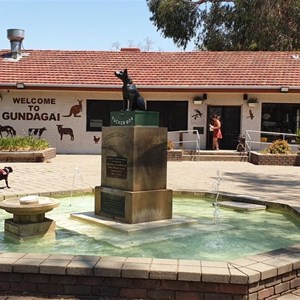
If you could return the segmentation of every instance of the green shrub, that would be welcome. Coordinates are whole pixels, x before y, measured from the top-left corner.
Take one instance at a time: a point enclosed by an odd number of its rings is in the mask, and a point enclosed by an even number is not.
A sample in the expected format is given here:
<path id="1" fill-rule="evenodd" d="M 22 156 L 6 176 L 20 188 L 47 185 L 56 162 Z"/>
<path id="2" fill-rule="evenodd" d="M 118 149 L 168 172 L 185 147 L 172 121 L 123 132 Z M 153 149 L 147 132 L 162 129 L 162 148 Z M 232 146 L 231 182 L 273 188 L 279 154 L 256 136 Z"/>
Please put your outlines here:
<path id="1" fill-rule="evenodd" d="M 292 152 L 290 146 L 287 141 L 283 140 L 275 140 L 272 144 L 262 151 L 263 153 L 276 154 L 291 154 Z"/>
<path id="2" fill-rule="evenodd" d="M 300 129 L 298 129 L 296 133 L 296 143 L 299 144 L 300 144 Z M 299 149 L 300 151 L 300 147 L 299 145 Z"/>
<path id="3" fill-rule="evenodd" d="M 16 136 L 12 137 L 6 137 L 0 138 L 0 150 L 3 151 L 32 151 L 43 150 L 49 147 L 49 142 L 44 139 L 38 139 L 31 136 L 22 137 L 20 136 Z"/>

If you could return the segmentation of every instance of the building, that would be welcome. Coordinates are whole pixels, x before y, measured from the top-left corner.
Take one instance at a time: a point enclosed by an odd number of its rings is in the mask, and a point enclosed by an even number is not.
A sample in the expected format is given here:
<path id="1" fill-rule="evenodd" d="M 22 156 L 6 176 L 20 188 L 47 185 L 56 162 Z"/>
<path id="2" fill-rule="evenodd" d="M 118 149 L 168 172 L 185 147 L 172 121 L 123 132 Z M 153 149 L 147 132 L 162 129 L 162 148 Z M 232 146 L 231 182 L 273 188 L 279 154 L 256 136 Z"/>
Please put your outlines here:
<path id="1" fill-rule="evenodd" d="M 210 117 L 214 114 L 221 115 L 223 138 L 221 144 L 221 149 L 236 149 L 239 134 L 244 134 L 246 130 L 294 133 L 300 128 L 300 52 L 152 52 L 142 52 L 136 48 L 124 48 L 119 51 L 70 51 L 48 50 L 21 50 L 24 30 L 14 29 L 7 32 L 12 47 L 0 51 L 0 133 L 4 136 L 10 133 L 6 126 L 12 127 L 18 135 L 32 135 L 47 139 L 53 147 L 57 148 L 57 153 L 101 153 L 101 127 L 109 125 L 109 111 L 122 109 L 121 81 L 114 76 L 114 71 L 127 68 L 130 76 L 145 100 L 147 109 L 160 112 L 160 125 L 167 127 L 169 131 L 188 130 L 198 130 L 202 149 L 210 149 L 211 137 L 209 130 Z M 193 134 L 182 134 L 181 139 L 189 139 Z M 183 147 L 193 147 L 187 143 Z M 253 99 L 257 99 L 256 103 L 251 103 Z M 0 40 L 0 47 L 5 43 Z"/>

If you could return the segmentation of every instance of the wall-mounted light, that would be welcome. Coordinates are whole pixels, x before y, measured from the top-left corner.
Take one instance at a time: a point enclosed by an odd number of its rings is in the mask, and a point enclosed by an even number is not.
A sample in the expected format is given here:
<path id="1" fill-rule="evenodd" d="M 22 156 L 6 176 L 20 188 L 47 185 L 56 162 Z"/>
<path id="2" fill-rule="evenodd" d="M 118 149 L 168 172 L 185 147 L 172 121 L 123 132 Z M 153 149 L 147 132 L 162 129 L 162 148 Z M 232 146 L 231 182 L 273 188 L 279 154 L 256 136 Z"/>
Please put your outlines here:
<path id="1" fill-rule="evenodd" d="M 248 100 L 248 94 L 244 93 L 246 94 L 243 94 L 243 100 Z"/>
<path id="2" fill-rule="evenodd" d="M 285 93 L 289 92 L 289 87 L 281 87 L 280 90 L 280 92 Z"/>
<path id="3" fill-rule="evenodd" d="M 249 106 L 257 106 L 258 104 L 258 99 L 254 97 L 250 98 L 247 100 L 248 107 Z"/>
<path id="4" fill-rule="evenodd" d="M 193 100 L 193 103 L 197 105 L 201 105 L 203 102 L 203 100 Z"/>
<path id="5" fill-rule="evenodd" d="M 17 83 L 16 84 L 16 88 L 19 89 L 24 89 L 25 88 L 25 84 L 21 82 Z"/>
<path id="6" fill-rule="evenodd" d="M 205 93 L 201 95 L 197 95 L 193 97 L 193 103 L 197 105 L 201 105 L 204 101 L 205 100 L 207 99 L 207 94 Z"/>

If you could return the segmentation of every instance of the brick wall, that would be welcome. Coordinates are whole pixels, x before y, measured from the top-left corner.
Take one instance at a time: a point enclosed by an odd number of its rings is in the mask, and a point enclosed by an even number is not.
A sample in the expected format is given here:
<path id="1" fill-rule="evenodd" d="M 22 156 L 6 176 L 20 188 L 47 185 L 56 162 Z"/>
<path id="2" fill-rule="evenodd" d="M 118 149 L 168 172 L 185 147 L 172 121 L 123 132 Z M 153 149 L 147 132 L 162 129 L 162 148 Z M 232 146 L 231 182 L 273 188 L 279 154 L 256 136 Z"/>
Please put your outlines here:
<path id="1" fill-rule="evenodd" d="M 48 149 L 36 151 L 23 151 L 17 152 L 19 151 L 12 152 L 6 151 L 0 152 L 0 162 L 45 162 L 53 158 L 55 158 L 56 154 L 56 148 L 48 148 Z"/>
<path id="2" fill-rule="evenodd" d="M 170 161 L 182 161 L 182 157 L 183 155 L 182 150 L 168 150 L 167 156 L 167 160 Z"/>
<path id="3" fill-rule="evenodd" d="M 226 262 L 171 259 L 108 257 L 88 256 L 56 255 L 32 253 L 28 254 L 14 253 L 0 253 L 0 295 L 20 295 L 46 297 L 93 297 L 97 299 L 159 299 L 182 300 L 247 300 L 274 299 L 300 287 L 300 244 L 288 248 Z"/>
<path id="4" fill-rule="evenodd" d="M 251 152 L 250 157 L 250 162 L 257 165 L 273 165 L 294 166 L 300 166 L 300 154 L 290 155 L 283 155 L 267 154 L 263 154 L 255 152 Z"/>

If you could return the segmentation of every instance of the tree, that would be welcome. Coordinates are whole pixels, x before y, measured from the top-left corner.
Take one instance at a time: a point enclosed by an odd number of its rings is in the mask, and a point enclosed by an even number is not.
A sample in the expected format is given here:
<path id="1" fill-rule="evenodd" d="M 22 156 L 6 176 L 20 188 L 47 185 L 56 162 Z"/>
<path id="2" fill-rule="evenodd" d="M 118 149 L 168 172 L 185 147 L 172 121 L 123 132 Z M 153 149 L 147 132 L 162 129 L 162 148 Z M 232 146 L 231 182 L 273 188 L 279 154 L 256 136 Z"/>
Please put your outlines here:
<path id="1" fill-rule="evenodd" d="M 152 50 L 154 43 L 149 37 L 148 37 L 144 39 L 143 43 L 138 43 L 136 44 L 133 40 L 129 40 L 128 43 L 127 47 L 132 48 L 134 47 L 139 48 L 143 51 L 148 52 Z M 121 44 L 117 41 L 112 44 L 111 49 L 113 51 L 119 51 L 121 48 Z M 162 49 L 160 48 L 158 48 L 158 51 L 162 51 Z"/>
<path id="2" fill-rule="evenodd" d="M 150 19 L 154 24 L 162 33 L 164 37 L 171 38 L 177 46 L 185 49 L 188 43 L 193 40 L 196 45 L 199 49 L 216 50 L 293 50 L 300 49 L 300 0 L 243 0 L 227 1 L 213 0 L 209 1 L 205 0 L 146 0 L 150 11 L 152 15 Z"/>

